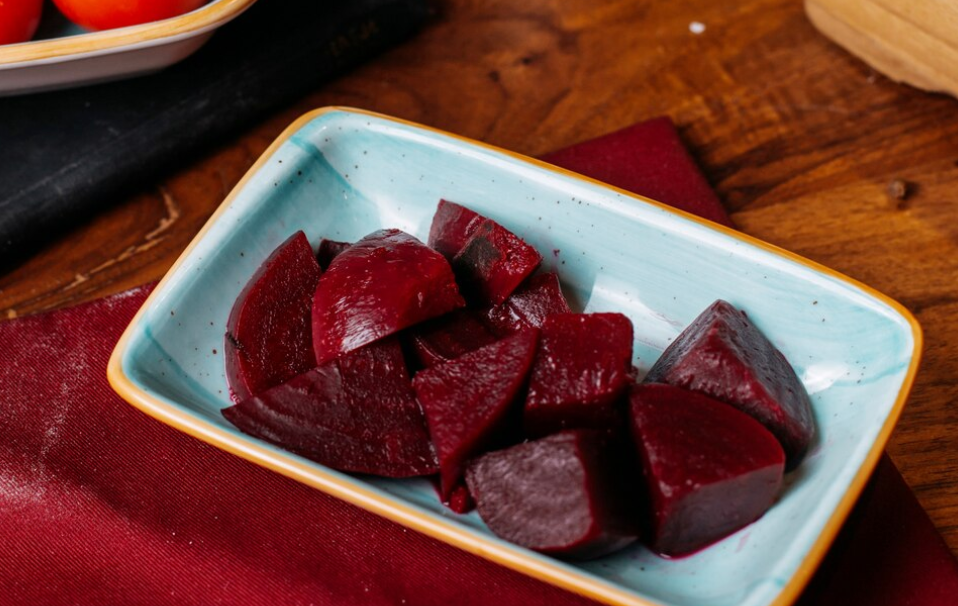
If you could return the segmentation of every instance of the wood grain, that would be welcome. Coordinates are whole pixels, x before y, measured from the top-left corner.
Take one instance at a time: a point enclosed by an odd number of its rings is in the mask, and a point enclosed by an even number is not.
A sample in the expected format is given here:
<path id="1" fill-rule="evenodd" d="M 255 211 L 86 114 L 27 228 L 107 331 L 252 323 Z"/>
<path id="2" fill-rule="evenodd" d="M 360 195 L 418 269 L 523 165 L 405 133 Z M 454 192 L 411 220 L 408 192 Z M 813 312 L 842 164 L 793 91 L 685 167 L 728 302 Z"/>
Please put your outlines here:
<path id="1" fill-rule="evenodd" d="M 141 192 L 81 226 L 0 279 L 0 313 L 10 317 L 78 303 L 160 277 L 247 168 L 283 128 L 308 109 L 331 104 L 353 105 L 407 118 L 535 156 L 661 114 L 670 114 L 742 230 L 844 272 L 899 300 L 916 313 L 926 332 L 926 353 L 913 393 L 888 449 L 952 549 L 958 554 L 958 406 L 958 259 L 958 101 L 893 84 L 815 32 L 796 0 L 743 0 L 737 3 L 681 0 L 665 3 L 629 0 L 449 0 L 440 19 L 412 41 L 274 115 L 172 173 L 145 185 Z M 905 181 L 909 195 L 903 200 L 888 197 L 888 184 L 895 180 Z M 688 26 L 695 20 L 706 26 L 698 36 Z"/>

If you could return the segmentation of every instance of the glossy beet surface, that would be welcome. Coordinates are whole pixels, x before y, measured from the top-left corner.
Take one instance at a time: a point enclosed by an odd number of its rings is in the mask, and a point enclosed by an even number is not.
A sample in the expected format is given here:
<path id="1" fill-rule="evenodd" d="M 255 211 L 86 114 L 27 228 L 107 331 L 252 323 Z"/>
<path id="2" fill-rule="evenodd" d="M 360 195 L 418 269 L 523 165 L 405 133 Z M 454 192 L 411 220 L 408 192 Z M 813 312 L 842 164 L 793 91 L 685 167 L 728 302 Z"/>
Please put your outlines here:
<path id="1" fill-rule="evenodd" d="M 653 536 L 651 542 L 653 549 L 668 555 L 680 555 L 695 551 L 735 531 L 758 518 L 772 505 L 782 485 L 785 456 L 780 444 L 768 430 L 750 416 L 724 403 L 698 393 L 663 384 L 644 384 L 633 388 L 630 399 L 633 433 L 647 482 L 652 508 Z"/>
<path id="2" fill-rule="evenodd" d="M 530 275 L 537 269 L 542 259 L 541 255 L 517 236 L 492 220 L 486 219 L 475 230 L 467 242 L 452 260 L 452 265 L 461 288 L 472 303 L 500 305 Z"/>
<path id="3" fill-rule="evenodd" d="M 323 270 L 327 270 L 333 259 L 351 245 L 352 243 L 335 241 L 323 238 L 318 248 L 317 257 L 318 262 Z"/>
<path id="4" fill-rule="evenodd" d="M 538 330 L 530 329 L 467 354 L 450 362 L 419 372 L 413 380 L 413 386 L 426 418 L 430 434 L 439 459 L 441 479 L 441 492 L 445 501 L 461 476 L 463 461 L 492 444 L 508 430 L 509 411 L 523 387 L 537 347 Z"/>
<path id="5" fill-rule="evenodd" d="M 292 378 L 314 366 L 310 313 L 313 295 L 321 273 L 305 234 L 300 230 L 278 247 L 265 261 L 250 280 L 235 302 L 229 317 L 224 347 L 227 379 L 234 398 L 238 401 Z"/>
<path id="6" fill-rule="evenodd" d="M 633 334 L 632 324 L 624 315 L 616 313 L 570 314 L 550 315 L 543 324 L 540 347 L 533 367 L 524 413 L 524 426 L 529 435 L 537 436 L 568 428 L 588 427 L 598 429 L 614 429 L 621 424 L 623 399 L 627 386 L 631 369 Z"/>
<path id="7" fill-rule="evenodd" d="M 434 451 L 430 443 L 422 413 L 413 393 L 398 339 L 387 338 L 309 371 L 223 411 L 225 417 L 244 432 L 280 446 L 295 453 L 338 470 L 394 477 L 405 477 L 432 474 L 438 469 Z"/>
<path id="8" fill-rule="evenodd" d="M 547 317 L 551 314 L 572 312 L 562 292 L 557 274 L 550 272 L 531 276 L 516 289 L 511 296 L 501 304 L 487 308 L 484 315 L 489 326 L 499 335 L 506 335 L 523 328 L 532 327 L 541 328 Z"/>
<path id="9" fill-rule="evenodd" d="M 486 218 L 458 204 L 444 200 L 440 200 L 430 228 L 428 240 L 428 245 L 450 260 L 461 250 L 478 227 Z"/>
<path id="10" fill-rule="evenodd" d="M 411 347 L 421 367 L 426 368 L 455 359 L 466 353 L 473 351 L 496 341 L 496 337 L 477 317 L 473 310 L 460 309 L 411 328 Z"/>
<path id="11" fill-rule="evenodd" d="M 496 535 L 530 549 L 575 559 L 594 558 L 617 550 L 637 539 L 638 533 L 639 505 L 630 486 L 642 481 L 638 473 L 629 474 L 629 457 L 614 449 L 605 433 L 589 430 L 576 430 L 563 432 L 481 456 L 470 463 L 466 473 L 467 484 L 476 501 L 480 517 Z"/>
<path id="12" fill-rule="evenodd" d="M 407 327 L 448 312 L 464 305 L 447 260 L 415 238 L 399 230 L 390 229 L 373 232 L 337 256 L 319 281 L 313 301 L 312 316 L 313 342 L 317 365 Z"/>
<path id="13" fill-rule="evenodd" d="M 719 300 L 714 303 L 691 323 L 663 353 L 646 377 L 645 381 L 667 383 L 700 392 L 728 403 L 751 415 L 764 425 L 779 439 L 787 455 L 789 468 L 794 468 L 802 458 L 815 434 L 815 423 L 808 394 L 787 360 L 749 320 L 745 314 L 725 301 Z"/>

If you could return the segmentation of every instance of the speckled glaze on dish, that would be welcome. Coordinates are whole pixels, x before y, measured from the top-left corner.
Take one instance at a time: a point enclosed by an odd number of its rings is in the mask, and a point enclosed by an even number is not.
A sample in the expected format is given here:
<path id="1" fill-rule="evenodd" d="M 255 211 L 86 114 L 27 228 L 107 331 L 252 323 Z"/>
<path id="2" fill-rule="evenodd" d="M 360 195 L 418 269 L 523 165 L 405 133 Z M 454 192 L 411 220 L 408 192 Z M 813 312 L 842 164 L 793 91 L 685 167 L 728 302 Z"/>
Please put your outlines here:
<path id="1" fill-rule="evenodd" d="M 103 31 L 92 32 L 74 25 L 58 14 L 52 5 L 45 6 L 43 19 L 37 39 L 19 44 L 0 45 L 0 96 L 23 94 L 95 83 L 153 72 L 183 60 L 204 45 L 217 29 L 249 8 L 255 0 L 212 0 L 206 5 L 183 15 L 155 22 Z"/>
<path id="2" fill-rule="evenodd" d="M 922 336 L 915 319 L 897 303 L 829 270 L 735 232 L 533 160 L 405 122 L 357 110 L 330 108 L 308 114 L 292 125 L 250 171 L 167 275 L 126 331 L 108 367 L 111 384 L 124 398 L 154 417 L 220 447 L 444 541 L 552 583 L 611 604 L 666 604 L 676 606 L 780 606 L 793 602 L 810 577 L 869 476 L 898 417 L 916 372 Z M 574 304 L 587 311 L 621 311 L 634 321 L 636 364 L 646 371 L 671 339 L 717 297 L 744 308 L 751 318 L 789 358 L 811 394 L 820 433 L 805 462 L 787 477 L 783 496 L 761 520 L 705 550 L 678 560 L 661 559 L 639 546 L 587 563 L 566 563 L 510 545 L 491 535 L 475 513 L 461 517 L 444 509 L 427 479 L 395 481 L 338 473 L 239 433 L 218 412 L 229 404 L 222 352 L 224 328 L 234 299 L 262 260 L 296 229 L 304 229 L 315 246 L 322 237 L 352 241 L 382 227 L 399 227 L 425 240 L 432 215 L 441 196 L 460 202 L 506 225 L 544 253 L 546 267 L 557 269 Z"/>

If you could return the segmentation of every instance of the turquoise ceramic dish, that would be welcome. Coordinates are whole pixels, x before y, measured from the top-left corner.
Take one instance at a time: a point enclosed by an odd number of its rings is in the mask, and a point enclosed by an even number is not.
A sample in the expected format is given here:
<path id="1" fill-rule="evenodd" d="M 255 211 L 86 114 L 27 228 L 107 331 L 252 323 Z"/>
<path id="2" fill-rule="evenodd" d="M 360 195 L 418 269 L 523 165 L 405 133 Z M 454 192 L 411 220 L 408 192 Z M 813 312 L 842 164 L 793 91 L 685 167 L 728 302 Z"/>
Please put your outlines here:
<path id="1" fill-rule="evenodd" d="M 922 333 L 912 316 L 896 303 L 844 277 L 768 245 L 663 206 L 520 156 L 376 114 L 336 108 L 317 111 L 299 120 L 267 151 L 192 243 L 130 325 L 111 358 L 110 381 L 122 396 L 149 414 L 206 441 L 430 535 L 552 583 L 612 604 L 666 604 L 676 606 L 779 606 L 793 602 L 819 562 L 874 467 L 902 407 L 917 368 Z M 443 508 L 427 480 L 392 481 L 338 473 L 239 433 L 219 413 L 230 404 L 221 351 L 225 326 L 233 301 L 262 260 L 295 230 L 304 229 L 315 246 L 321 237 L 352 241 L 382 227 L 397 227 L 425 239 L 435 206 L 442 196 L 463 203 L 509 227 L 546 254 L 547 264 L 557 267 L 570 297 L 586 310 L 618 310 L 630 316 L 636 328 L 636 361 L 647 370 L 668 342 L 715 298 L 723 298 L 744 309 L 791 361 L 811 394 L 821 435 L 804 463 L 788 477 L 783 496 L 761 520 L 694 556 L 665 560 L 638 546 L 592 562 L 566 563 L 507 544 L 491 535 L 475 513 L 460 517 Z"/>

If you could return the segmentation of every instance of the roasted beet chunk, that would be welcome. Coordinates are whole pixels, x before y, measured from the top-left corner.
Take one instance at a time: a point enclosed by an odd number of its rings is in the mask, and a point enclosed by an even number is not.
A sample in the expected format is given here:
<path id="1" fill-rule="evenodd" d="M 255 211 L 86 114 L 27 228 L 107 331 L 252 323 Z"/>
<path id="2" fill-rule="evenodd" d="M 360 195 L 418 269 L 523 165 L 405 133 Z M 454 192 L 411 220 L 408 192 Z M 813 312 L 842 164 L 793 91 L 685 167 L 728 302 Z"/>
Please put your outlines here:
<path id="1" fill-rule="evenodd" d="M 318 249 L 317 258 L 319 264 L 323 270 L 327 269 L 331 263 L 333 259 L 351 245 L 350 243 L 330 240 L 324 238 L 321 241 Z"/>
<path id="2" fill-rule="evenodd" d="M 280 446 L 290 451 L 338 470 L 392 477 L 405 477 L 433 474 L 438 468 L 435 454 L 430 442 L 422 413 L 413 393 L 398 339 L 392 337 L 357 350 L 224 410 L 223 415 L 242 431 Z"/>
<path id="3" fill-rule="evenodd" d="M 509 419 L 508 412 L 523 387 L 536 350 L 539 331 L 530 329 L 467 354 L 447 363 L 419 372 L 413 380 L 414 389 L 425 414 L 430 434 L 439 459 L 441 478 L 441 494 L 445 501 L 461 476 L 463 462 L 494 442 L 507 428 L 503 426 Z"/>
<path id="4" fill-rule="evenodd" d="M 540 347 L 534 363 L 524 413 L 524 425 L 528 435 L 539 436 L 563 429 L 584 427 L 613 430 L 619 426 L 622 419 L 622 402 L 627 386 L 631 364 L 633 334 L 631 322 L 624 315 L 616 313 L 597 313 L 593 314 L 560 314 L 549 316 L 543 324 Z"/>
<path id="5" fill-rule="evenodd" d="M 509 334 L 523 328 L 532 327 L 541 328 L 546 318 L 550 315 L 560 313 L 570 313 L 571 309 L 561 290 L 557 274 L 550 272 L 532 276 L 525 281 L 502 304 L 490 307 L 485 312 L 485 319 L 491 329 L 501 336 Z"/>
<path id="6" fill-rule="evenodd" d="M 466 473 L 467 484 L 476 502 L 480 517 L 496 535 L 522 546 L 542 552 L 575 559 L 593 558 L 615 551 L 634 541 L 638 535 L 638 502 L 629 486 L 642 482 L 639 473 L 629 473 L 629 458 L 614 448 L 607 435 L 591 430 L 572 430 L 481 456 L 470 463 Z"/>
<path id="7" fill-rule="evenodd" d="M 236 300 L 229 317 L 224 349 L 228 382 L 234 398 L 238 401 L 288 380 L 314 366 L 310 312 L 313 294 L 322 273 L 305 235 L 300 230 L 278 247 L 259 268 Z"/>
<path id="8" fill-rule="evenodd" d="M 432 222 L 428 239 L 428 245 L 451 261 L 463 247 L 478 227 L 486 218 L 458 204 L 441 199 Z"/>
<path id="9" fill-rule="evenodd" d="M 752 416 L 764 425 L 779 439 L 787 455 L 789 468 L 794 468 L 804 455 L 816 431 L 809 396 L 788 361 L 748 319 L 745 314 L 721 299 L 710 306 L 671 343 L 647 375 L 646 382 L 661 382 L 700 392 L 730 404 Z"/>
<path id="10" fill-rule="evenodd" d="M 517 236 L 492 220 L 486 219 L 476 229 L 470 238 L 452 261 L 452 266 L 461 287 L 471 301 L 480 304 L 500 304 L 538 267 L 542 259 L 541 255 Z"/>
<path id="11" fill-rule="evenodd" d="M 496 337 L 476 316 L 474 310 L 460 309 L 412 328 L 410 338 L 412 349 L 420 365 L 425 368 L 452 360 L 496 341 Z"/>
<path id="12" fill-rule="evenodd" d="M 463 480 L 460 480 L 453 489 L 445 504 L 454 512 L 460 514 L 470 513 L 475 507 L 475 502 L 468 488 L 465 484 Z"/>
<path id="13" fill-rule="evenodd" d="M 445 258 L 406 233 L 392 229 L 376 232 L 364 238 L 337 256 L 319 281 L 313 300 L 312 315 L 313 344 L 318 365 L 414 324 L 441 315 L 464 305 L 448 262 Z"/>
<path id="14" fill-rule="evenodd" d="M 679 555 L 692 552 L 718 540 L 760 517 L 772 504 L 781 487 L 785 459 L 783 450 L 773 435 L 753 418 L 728 405 L 701 394 L 662 384 L 644 384 L 633 388 L 631 396 L 632 430 L 642 463 L 652 507 L 653 536 L 651 542 L 653 549 L 668 555 Z"/>

